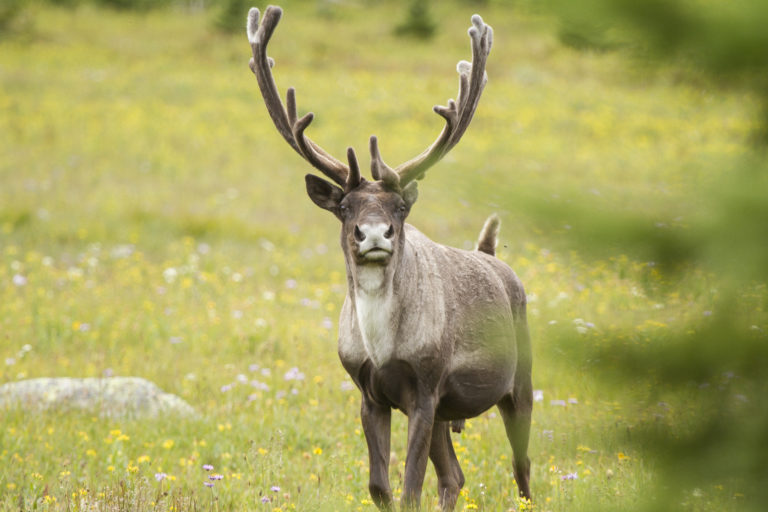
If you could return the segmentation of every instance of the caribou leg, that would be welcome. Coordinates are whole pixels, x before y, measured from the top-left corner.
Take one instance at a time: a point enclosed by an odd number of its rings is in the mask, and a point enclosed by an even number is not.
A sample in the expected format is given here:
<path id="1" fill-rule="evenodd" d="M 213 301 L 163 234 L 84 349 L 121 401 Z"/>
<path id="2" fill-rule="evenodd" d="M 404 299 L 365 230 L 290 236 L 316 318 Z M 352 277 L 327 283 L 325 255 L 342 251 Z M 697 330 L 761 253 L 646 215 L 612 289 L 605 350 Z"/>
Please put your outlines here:
<path id="1" fill-rule="evenodd" d="M 497 404 L 504 421 L 507 436 L 512 446 L 514 462 L 513 466 L 515 479 L 517 483 L 520 496 L 530 500 L 531 496 L 529 485 L 530 473 L 530 461 L 527 454 L 531 420 L 530 408 L 526 410 L 526 406 L 515 402 L 515 394 L 509 393 Z"/>
<path id="2" fill-rule="evenodd" d="M 527 324 L 526 307 L 523 303 L 518 309 L 514 311 L 515 321 L 514 327 L 518 353 L 518 357 L 513 390 L 506 394 L 497 405 L 501 413 L 505 425 L 506 433 L 513 450 L 514 465 L 513 463 L 514 474 L 520 496 L 531 501 L 530 482 L 530 461 L 527 454 L 528 449 L 533 401 L 532 378 L 532 357 L 530 337 Z"/>
<path id="3" fill-rule="evenodd" d="M 460 490 L 463 486 L 465 481 L 451 441 L 449 422 L 436 421 L 433 427 L 431 440 L 429 457 L 432 461 L 436 471 L 438 480 L 438 492 L 441 510 L 449 512 L 454 509 Z"/>
<path id="4" fill-rule="evenodd" d="M 416 510 L 420 509 L 421 494 L 429 453 L 435 414 L 435 401 L 431 398 L 421 396 L 408 413 L 408 435 L 403 496 L 401 505 L 403 510 Z"/>
<path id="5" fill-rule="evenodd" d="M 391 431 L 391 409 L 374 403 L 363 394 L 363 398 L 361 406 L 361 421 L 368 447 L 370 472 L 369 481 L 369 491 L 374 502 L 379 509 L 390 511 L 393 510 L 393 500 L 389 480 L 390 441 Z"/>

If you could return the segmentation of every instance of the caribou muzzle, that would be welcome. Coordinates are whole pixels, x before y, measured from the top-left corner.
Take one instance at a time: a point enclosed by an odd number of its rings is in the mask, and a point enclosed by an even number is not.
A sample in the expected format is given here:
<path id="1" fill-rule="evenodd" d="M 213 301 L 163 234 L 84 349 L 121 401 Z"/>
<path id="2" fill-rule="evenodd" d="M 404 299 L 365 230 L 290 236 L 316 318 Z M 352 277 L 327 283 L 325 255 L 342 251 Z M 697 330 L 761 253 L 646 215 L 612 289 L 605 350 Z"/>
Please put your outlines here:
<path id="1" fill-rule="evenodd" d="M 354 231 L 354 235 L 358 245 L 357 252 L 358 258 L 360 262 L 387 263 L 393 252 L 393 245 L 392 241 L 394 234 L 394 228 L 391 224 L 381 222 L 377 223 L 367 223 L 355 226 Z"/>

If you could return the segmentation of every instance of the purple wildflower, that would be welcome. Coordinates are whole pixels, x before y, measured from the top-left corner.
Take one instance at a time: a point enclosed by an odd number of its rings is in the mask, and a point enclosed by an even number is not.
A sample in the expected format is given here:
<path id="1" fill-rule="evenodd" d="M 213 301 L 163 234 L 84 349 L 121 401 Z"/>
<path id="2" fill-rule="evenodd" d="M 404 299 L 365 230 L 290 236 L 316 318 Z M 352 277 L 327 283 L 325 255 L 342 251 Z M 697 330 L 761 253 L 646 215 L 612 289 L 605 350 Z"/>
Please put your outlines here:
<path id="1" fill-rule="evenodd" d="M 204 470 L 209 471 L 213 470 L 214 468 L 214 466 L 209 464 L 204 464 L 202 467 Z"/>
<path id="2" fill-rule="evenodd" d="M 269 497 L 265 496 L 264 495 L 261 499 L 261 503 L 265 504 L 270 502 L 271 501 Z"/>
<path id="3" fill-rule="evenodd" d="M 574 480 L 578 479 L 578 476 L 576 472 L 572 472 L 574 473 L 569 473 L 561 477 L 561 480 L 565 481 L 566 480 Z"/>
<path id="4" fill-rule="evenodd" d="M 269 489 L 273 492 L 278 492 L 282 489 L 279 486 L 275 485 L 274 485 Z"/>
<path id="5" fill-rule="evenodd" d="M 228 384 L 221 386 L 220 390 L 222 393 L 230 391 L 232 389 L 232 385 L 231 384 Z"/>
<path id="6" fill-rule="evenodd" d="M 291 380 L 304 380 L 306 375 L 296 367 L 291 367 L 284 375 L 284 380 L 288 381 Z"/>
<path id="7" fill-rule="evenodd" d="M 167 476 L 167 474 L 162 472 L 157 472 L 159 473 L 155 473 L 154 477 L 158 482 L 162 482 Z"/>
<path id="8" fill-rule="evenodd" d="M 203 485 L 210 488 L 214 487 L 214 483 L 212 482 L 203 482 Z"/>
<path id="9" fill-rule="evenodd" d="M 213 474 L 209 476 L 209 480 L 216 481 L 221 480 L 224 478 L 223 475 L 219 474 Z"/>
<path id="10" fill-rule="evenodd" d="M 270 388 L 268 384 L 261 382 L 257 380 L 252 380 L 250 383 L 251 386 L 258 390 L 263 391 L 269 391 Z"/>

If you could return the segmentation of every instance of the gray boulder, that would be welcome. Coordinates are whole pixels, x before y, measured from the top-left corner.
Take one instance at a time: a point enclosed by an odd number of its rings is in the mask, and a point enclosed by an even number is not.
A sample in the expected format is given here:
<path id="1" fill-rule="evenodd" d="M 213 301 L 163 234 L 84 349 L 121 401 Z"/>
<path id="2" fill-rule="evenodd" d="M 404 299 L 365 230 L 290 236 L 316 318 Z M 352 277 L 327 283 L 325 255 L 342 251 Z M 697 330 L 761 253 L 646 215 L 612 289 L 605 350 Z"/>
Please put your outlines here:
<path id="1" fill-rule="evenodd" d="M 153 383 L 145 379 L 134 377 L 110 377 L 108 378 L 37 378 L 8 383 L 0 386 L 0 410 L 14 408 L 35 412 L 49 410 L 80 410 L 89 411 L 104 417 L 155 417 L 169 415 L 187 416 L 191 417 L 196 415 L 195 410 L 186 402 L 178 396 L 164 392 Z"/>

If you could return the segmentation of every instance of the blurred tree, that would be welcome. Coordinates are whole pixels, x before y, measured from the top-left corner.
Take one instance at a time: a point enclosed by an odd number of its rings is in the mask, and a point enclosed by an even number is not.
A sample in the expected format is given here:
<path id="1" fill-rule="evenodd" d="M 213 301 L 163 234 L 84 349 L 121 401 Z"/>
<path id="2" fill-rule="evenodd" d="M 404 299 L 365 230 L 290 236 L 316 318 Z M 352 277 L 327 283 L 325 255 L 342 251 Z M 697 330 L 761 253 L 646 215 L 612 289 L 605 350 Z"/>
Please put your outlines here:
<path id="1" fill-rule="evenodd" d="M 653 499 L 637 508 L 658 511 L 659 502 L 683 504 L 694 487 L 722 485 L 730 486 L 745 497 L 737 505 L 742 510 L 767 510 L 768 498 L 768 411 L 762 399 L 768 392 L 768 289 L 768 165 L 764 159 L 768 144 L 768 2 L 697 0 L 586 0 L 577 3 L 566 0 L 550 0 L 550 4 L 569 36 L 560 35 L 567 44 L 584 48 L 624 47 L 649 58 L 649 62 L 675 66 L 692 72 L 681 76 L 707 76 L 711 87 L 738 88 L 763 103 L 752 147 L 725 164 L 729 168 L 709 187 L 692 192 L 707 209 L 691 212 L 684 226 L 666 228 L 663 233 L 645 228 L 647 216 L 629 213 L 607 219 L 587 203 L 569 209 L 567 216 L 579 216 L 589 235 L 591 247 L 616 248 L 663 263 L 659 269 L 666 273 L 671 287 L 682 281 L 693 267 L 702 270 L 717 290 L 718 301 L 711 312 L 699 321 L 644 345 L 628 344 L 620 334 L 608 349 L 574 349 L 571 340 L 561 340 L 561 346 L 575 357 L 601 362 L 604 375 L 612 375 L 621 385 L 655 390 L 649 398 L 651 402 L 669 391 L 691 397 L 687 413 L 675 431 L 653 419 L 644 424 L 639 446 L 659 462 L 663 479 Z M 566 211 L 539 210 L 563 223 Z"/>
<path id="2" fill-rule="evenodd" d="M 436 28 L 436 24 L 431 18 L 429 11 L 428 0 L 411 0 L 406 19 L 395 28 L 395 34 L 425 39 L 431 38 L 434 34 Z"/>
<path id="3" fill-rule="evenodd" d="M 0 35 L 1 35 L 11 30 L 14 25 L 19 21 L 26 3 L 24 0 L 3 0 L 0 4 Z"/>
<path id="4" fill-rule="evenodd" d="M 585 0 L 578 2 L 563 0 L 550 0 L 551 7 L 557 12 L 561 25 L 561 38 L 584 42 L 584 48 L 627 46 L 638 52 L 709 74 L 721 86 L 742 87 L 752 91 L 768 106 L 768 27 L 768 2 L 748 0 L 734 0 L 726 2 L 715 0 L 648 0 L 641 2 L 630 0 Z M 757 139 L 760 145 L 768 145 L 768 108 L 765 108 Z"/>

